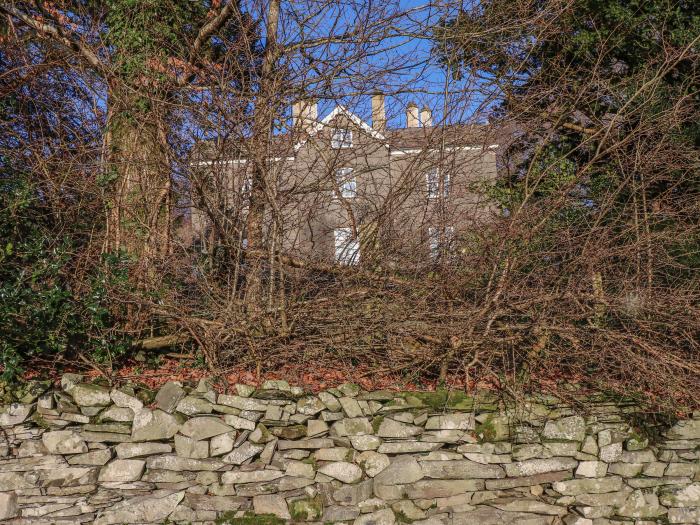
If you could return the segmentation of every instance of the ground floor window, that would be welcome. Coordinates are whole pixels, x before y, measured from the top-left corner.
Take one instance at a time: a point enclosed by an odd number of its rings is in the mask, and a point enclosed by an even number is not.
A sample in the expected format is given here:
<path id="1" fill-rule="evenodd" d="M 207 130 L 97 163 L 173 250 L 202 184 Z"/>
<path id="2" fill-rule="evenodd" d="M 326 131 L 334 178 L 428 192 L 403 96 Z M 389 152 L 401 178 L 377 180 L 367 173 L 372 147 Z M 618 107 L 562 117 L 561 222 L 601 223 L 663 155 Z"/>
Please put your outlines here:
<path id="1" fill-rule="evenodd" d="M 438 257 L 441 253 L 448 252 L 451 248 L 454 238 L 454 226 L 434 227 L 432 226 L 428 228 L 428 243 L 431 257 Z"/>
<path id="2" fill-rule="evenodd" d="M 353 237 L 353 233 L 351 228 L 339 228 L 334 230 L 335 252 L 335 260 L 341 264 L 351 265 L 359 263 L 360 251 L 359 240 Z"/>

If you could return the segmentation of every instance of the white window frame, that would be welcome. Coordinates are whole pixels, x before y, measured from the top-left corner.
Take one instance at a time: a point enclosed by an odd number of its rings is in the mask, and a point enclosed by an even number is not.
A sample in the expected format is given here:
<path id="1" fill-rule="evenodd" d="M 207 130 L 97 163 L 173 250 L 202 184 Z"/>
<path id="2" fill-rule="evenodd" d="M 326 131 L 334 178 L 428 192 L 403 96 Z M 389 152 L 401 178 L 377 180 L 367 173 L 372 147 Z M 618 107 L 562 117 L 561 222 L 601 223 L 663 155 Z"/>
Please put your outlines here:
<path id="1" fill-rule="evenodd" d="M 355 198 L 357 195 L 357 182 L 355 177 L 353 168 L 347 167 L 336 169 L 336 183 L 339 189 L 340 195 L 344 198 Z"/>
<path id="2" fill-rule="evenodd" d="M 455 231 L 454 226 L 449 225 L 441 228 L 433 226 L 428 226 L 428 244 L 430 255 L 433 258 L 438 257 L 443 249 L 450 250 L 453 242 L 454 242 Z"/>
<path id="3" fill-rule="evenodd" d="M 439 228 L 431 226 L 428 229 L 428 244 L 430 255 L 431 257 L 435 258 L 439 255 L 440 249 L 440 241 Z"/>
<path id="4" fill-rule="evenodd" d="M 334 252 L 336 262 L 345 265 L 355 265 L 359 263 L 360 255 L 360 248 L 359 239 L 353 237 L 352 228 L 337 228 L 333 230 L 334 236 Z"/>
<path id="5" fill-rule="evenodd" d="M 429 199 L 438 198 L 439 194 L 440 173 L 438 168 L 430 169 L 426 174 L 426 183 L 427 195 Z"/>
<path id="6" fill-rule="evenodd" d="M 331 148 L 336 149 L 353 148 L 353 134 L 352 130 L 344 128 L 333 128 L 331 136 Z"/>
<path id="7" fill-rule="evenodd" d="M 437 167 L 426 172 L 426 185 L 427 195 L 429 199 L 435 199 L 439 197 L 440 193 L 440 183 L 442 178 L 443 188 L 443 197 L 447 198 L 450 190 L 450 180 L 449 173 L 445 172 L 444 173 Z"/>

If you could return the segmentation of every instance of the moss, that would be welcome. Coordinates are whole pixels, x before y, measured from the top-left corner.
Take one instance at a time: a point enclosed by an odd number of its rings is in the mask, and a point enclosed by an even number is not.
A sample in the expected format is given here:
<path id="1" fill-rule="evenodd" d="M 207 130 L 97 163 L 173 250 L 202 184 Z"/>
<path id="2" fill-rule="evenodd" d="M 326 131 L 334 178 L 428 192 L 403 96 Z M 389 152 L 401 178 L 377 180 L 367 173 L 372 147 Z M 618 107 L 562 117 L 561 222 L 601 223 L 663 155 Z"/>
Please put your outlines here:
<path id="1" fill-rule="evenodd" d="M 642 434 L 633 429 L 629 434 L 627 440 L 633 440 L 642 441 L 646 438 Z"/>
<path id="2" fill-rule="evenodd" d="M 39 413 L 35 412 L 34 412 L 30 418 L 35 424 L 41 428 L 46 429 L 50 429 L 50 425 L 49 424 Z"/>
<path id="3" fill-rule="evenodd" d="M 633 437 L 640 441 L 648 439 L 650 445 L 657 444 L 664 440 L 664 433 L 673 426 L 679 420 L 674 414 L 654 413 L 645 413 L 633 412 L 622 415 L 633 430 Z"/>
<path id="4" fill-rule="evenodd" d="M 644 402 L 645 396 L 642 392 L 635 391 L 631 392 L 628 391 L 624 394 L 599 385 L 600 390 L 582 397 L 583 401 L 595 403 L 604 402 L 611 402 L 618 406 L 641 404 Z"/>
<path id="5" fill-rule="evenodd" d="M 376 435 L 380 426 L 384 419 L 384 416 L 377 416 L 373 418 L 372 423 L 372 427 L 373 431 Z"/>
<path id="6" fill-rule="evenodd" d="M 257 426 L 257 430 L 259 430 L 261 434 L 260 438 L 255 442 L 259 443 L 266 443 L 270 441 L 273 437 L 272 435 L 265 425 L 261 423 L 260 422 Z"/>
<path id="7" fill-rule="evenodd" d="M 481 442 L 491 442 L 495 440 L 496 434 L 496 430 L 492 420 L 490 418 L 485 421 L 476 425 L 475 432 L 480 443 Z"/>
<path id="8" fill-rule="evenodd" d="M 395 513 L 396 521 L 400 523 L 406 523 L 408 524 L 413 523 L 414 520 L 405 515 L 403 512 L 399 511 L 395 511 Z"/>
<path id="9" fill-rule="evenodd" d="M 239 517 L 235 517 L 235 512 L 229 510 L 214 522 L 218 525 L 282 525 L 286 522 L 284 520 L 272 514 L 262 514 L 258 515 L 251 513 L 247 513 L 243 516 Z"/>
<path id="10" fill-rule="evenodd" d="M 92 380 L 90 384 L 97 385 L 95 386 L 110 387 L 111 386 L 108 379 L 103 376 L 97 376 Z"/>
<path id="11" fill-rule="evenodd" d="M 482 422 L 477 424 L 474 433 L 480 442 L 492 442 L 507 441 L 512 438 L 510 425 L 511 421 L 507 415 L 501 414 L 491 414 Z"/>
<path id="12" fill-rule="evenodd" d="M 136 384 L 134 390 L 135 396 L 147 406 L 155 401 L 156 392 L 152 390 L 146 386 L 141 384 Z"/>
<path id="13" fill-rule="evenodd" d="M 303 425 L 292 425 L 285 427 L 278 427 L 274 428 L 272 432 L 278 437 L 288 440 L 294 440 L 303 438 L 307 436 L 307 427 Z"/>
<path id="14" fill-rule="evenodd" d="M 318 466 L 316 458 L 312 456 L 310 456 L 300 461 L 303 463 L 310 464 L 313 466 L 314 470 L 318 470 Z"/>
<path id="15" fill-rule="evenodd" d="M 354 383 L 344 383 L 338 386 L 338 390 L 344 395 L 352 397 L 356 397 L 360 394 L 361 390 L 360 386 Z"/>
<path id="16" fill-rule="evenodd" d="M 399 394 L 410 404 L 416 406 L 414 399 L 419 401 L 422 406 L 428 407 L 434 411 L 439 411 L 447 407 L 465 410 L 470 410 L 474 405 L 474 398 L 459 390 L 455 390 L 437 389 L 436 391 L 428 392 L 403 392 Z"/>
<path id="17" fill-rule="evenodd" d="M 426 405 L 425 404 L 418 396 L 412 395 L 405 395 L 403 398 L 408 407 L 413 408 L 422 408 Z"/>
<path id="18" fill-rule="evenodd" d="M 290 513 L 292 520 L 297 521 L 306 521 L 310 519 L 308 509 L 294 505 L 295 501 L 291 506 Z"/>
<path id="19" fill-rule="evenodd" d="M 319 519 L 323 512 L 323 505 L 320 497 L 310 498 L 300 500 L 292 501 L 289 506 L 291 516 L 294 521 L 311 521 Z"/>
<path id="20" fill-rule="evenodd" d="M 52 383 L 51 381 L 29 381 L 22 390 L 20 395 L 17 396 L 20 402 L 27 404 L 35 401 L 51 387 Z"/>

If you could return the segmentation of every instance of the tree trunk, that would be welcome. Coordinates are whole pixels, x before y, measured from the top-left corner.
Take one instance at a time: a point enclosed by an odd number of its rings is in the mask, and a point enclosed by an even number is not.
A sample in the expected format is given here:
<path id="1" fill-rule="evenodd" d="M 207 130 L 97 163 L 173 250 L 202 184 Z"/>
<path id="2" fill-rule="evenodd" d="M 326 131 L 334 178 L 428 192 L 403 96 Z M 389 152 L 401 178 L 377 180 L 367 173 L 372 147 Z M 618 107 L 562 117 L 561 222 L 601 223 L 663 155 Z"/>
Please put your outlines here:
<path id="1" fill-rule="evenodd" d="M 273 101 L 277 85 L 278 72 L 274 71 L 279 55 L 279 50 L 277 46 L 277 35 L 280 10 L 280 0 L 272 0 L 269 5 L 266 27 L 266 41 L 258 92 L 255 105 L 252 147 L 249 155 L 252 159 L 252 165 L 250 201 L 247 223 L 247 231 L 248 251 L 253 254 L 264 251 L 264 228 L 266 193 L 268 166 L 267 162 L 268 150 L 273 128 L 276 105 Z M 262 266 L 262 258 L 255 255 L 249 261 L 249 268 L 247 273 L 246 296 L 247 307 L 257 310 L 263 305 Z"/>
<path id="2" fill-rule="evenodd" d="M 139 268 L 148 271 L 153 261 L 168 253 L 170 245 L 170 211 L 168 207 L 170 200 L 171 183 L 165 130 L 162 117 L 149 100 L 134 100 L 132 96 L 113 91 L 110 96 L 113 101 L 108 122 L 109 138 L 109 158 L 105 171 L 106 178 L 112 183 L 108 207 L 106 252 L 123 251 L 139 260 Z"/>

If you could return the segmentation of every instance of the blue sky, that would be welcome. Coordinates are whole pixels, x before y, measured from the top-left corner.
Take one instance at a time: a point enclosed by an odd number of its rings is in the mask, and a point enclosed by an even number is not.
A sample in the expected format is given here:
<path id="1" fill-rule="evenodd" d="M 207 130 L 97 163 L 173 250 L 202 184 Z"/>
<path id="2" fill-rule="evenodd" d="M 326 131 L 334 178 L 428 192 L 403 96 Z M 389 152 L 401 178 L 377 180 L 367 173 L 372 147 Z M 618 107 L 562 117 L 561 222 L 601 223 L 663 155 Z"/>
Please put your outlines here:
<path id="1" fill-rule="evenodd" d="M 364 88 L 371 88 L 373 83 L 369 82 L 361 86 L 355 85 L 349 77 L 362 78 L 379 74 L 385 78 L 378 78 L 376 84 L 387 93 L 387 113 L 390 127 L 399 127 L 405 125 L 405 107 L 411 100 L 420 106 L 427 105 L 433 110 L 434 121 L 438 123 L 442 120 L 446 102 L 448 107 L 447 122 L 470 120 L 473 101 L 469 99 L 474 96 L 466 87 L 468 80 L 458 82 L 450 78 L 432 53 L 431 29 L 445 16 L 449 18 L 455 15 L 461 4 L 452 0 L 439 1 L 401 0 L 370 0 L 375 2 L 373 9 L 405 13 L 396 23 L 397 29 L 393 36 L 383 39 L 372 49 L 370 57 L 347 69 L 348 78 L 336 81 L 330 100 L 321 100 L 319 106 L 319 118 L 330 112 L 338 101 L 363 118 L 369 119 L 370 109 L 370 94 L 358 94 Z M 358 14 L 350 7 L 335 7 L 328 10 L 320 16 L 336 22 L 340 20 L 348 27 L 353 27 L 357 22 Z M 318 28 L 319 35 L 327 30 L 320 21 Z M 389 73 L 381 74 L 382 70 L 393 70 Z M 445 92 L 451 93 L 446 100 Z M 350 97 L 347 92 L 354 92 Z"/>

